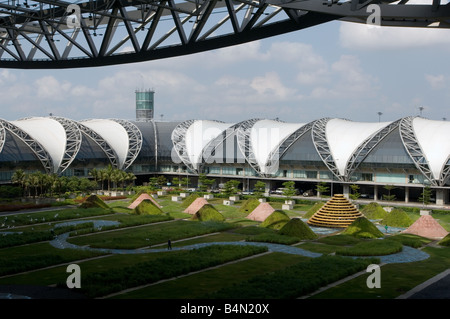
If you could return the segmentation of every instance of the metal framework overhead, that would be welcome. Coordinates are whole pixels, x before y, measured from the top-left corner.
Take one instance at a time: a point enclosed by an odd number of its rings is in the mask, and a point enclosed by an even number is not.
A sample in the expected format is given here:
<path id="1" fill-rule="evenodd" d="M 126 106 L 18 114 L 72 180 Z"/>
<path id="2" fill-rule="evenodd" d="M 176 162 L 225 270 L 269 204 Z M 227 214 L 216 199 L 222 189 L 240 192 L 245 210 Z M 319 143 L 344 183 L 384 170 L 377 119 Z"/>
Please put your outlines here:
<path id="1" fill-rule="evenodd" d="M 376 3 L 381 11 L 381 26 L 403 26 L 445 28 L 450 26 L 450 4 L 441 5 L 439 0 L 430 0 L 430 5 L 409 5 L 407 0 L 382 2 L 373 0 L 326 1 L 320 0 L 293 1 L 285 0 L 83 0 L 74 3 L 56 0 L 52 1 L 9 0 L 0 2 L 0 67 L 7 68 L 41 69 L 91 67 L 145 61 L 195 53 L 244 43 L 299 30 L 335 20 L 362 23 L 366 23 L 372 11 L 368 10 L 368 5 Z"/>

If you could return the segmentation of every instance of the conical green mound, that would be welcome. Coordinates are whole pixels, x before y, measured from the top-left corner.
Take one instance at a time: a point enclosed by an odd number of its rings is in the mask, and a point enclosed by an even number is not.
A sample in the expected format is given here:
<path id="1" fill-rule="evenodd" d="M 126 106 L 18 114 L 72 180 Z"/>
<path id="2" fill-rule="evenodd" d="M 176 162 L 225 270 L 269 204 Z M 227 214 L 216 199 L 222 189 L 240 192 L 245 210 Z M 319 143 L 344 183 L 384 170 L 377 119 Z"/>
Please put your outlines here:
<path id="1" fill-rule="evenodd" d="M 438 244 L 442 246 L 450 246 L 450 232 L 449 234 L 445 236 L 442 240 L 440 240 Z"/>
<path id="2" fill-rule="evenodd" d="M 185 198 L 181 204 L 182 209 L 183 208 L 186 208 L 190 206 L 196 199 L 200 197 L 199 195 L 194 193 L 195 194 L 190 194 L 189 196 Z"/>
<path id="3" fill-rule="evenodd" d="M 308 239 L 314 239 L 318 237 L 311 229 L 308 225 L 304 223 L 301 219 L 297 218 L 293 218 L 280 229 L 279 234 L 291 236 L 296 237 L 303 240 Z"/>
<path id="4" fill-rule="evenodd" d="M 100 198 L 96 195 L 90 195 L 80 206 L 80 208 L 100 208 L 109 209 L 109 206 Z"/>
<path id="5" fill-rule="evenodd" d="M 275 210 L 272 214 L 267 217 L 260 225 L 262 227 L 279 230 L 280 229 L 291 220 L 290 219 L 289 217 L 284 211 L 280 210 Z"/>
<path id="6" fill-rule="evenodd" d="M 406 214 L 406 212 L 401 209 L 397 208 L 396 208 L 386 215 L 386 216 L 380 223 L 384 225 L 387 225 L 393 227 L 407 227 L 411 226 L 413 222 L 411 218 Z"/>
<path id="7" fill-rule="evenodd" d="M 139 215 L 157 215 L 166 214 L 150 200 L 148 199 L 144 199 L 140 204 L 133 209 L 133 213 Z"/>
<path id="8" fill-rule="evenodd" d="M 340 234 L 345 235 L 350 235 L 361 238 L 379 238 L 384 236 L 382 232 L 371 222 L 366 218 L 364 217 L 359 217 L 351 224 Z"/>
<path id="9" fill-rule="evenodd" d="M 191 219 L 195 220 L 204 221 L 224 221 L 225 219 L 223 215 L 213 206 L 210 204 L 205 204 L 198 212 L 193 215 Z"/>
<path id="10" fill-rule="evenodd" d="M 380 219 L 384 219 L 387 215 L 388 213 L 384 210 L 382 206 L 375 202 L 372 202 L 365 206 L 361 211 L 364 215 L 366 218 L 375 220 Z"/>
<path id="11" fill-rule="evenodd" d="M 325 203 L 323 202 L 316 202 L 306 213 L 303 217 L 307 219 L 308 219 L 314 215 Z"/>
<path id="12" fill-rule="evenodd" d="M 240 212 L 250 214 L 260 203 L 258 199 L 252 198 L 250 198 L 246 200 L 239 209 Z"/>

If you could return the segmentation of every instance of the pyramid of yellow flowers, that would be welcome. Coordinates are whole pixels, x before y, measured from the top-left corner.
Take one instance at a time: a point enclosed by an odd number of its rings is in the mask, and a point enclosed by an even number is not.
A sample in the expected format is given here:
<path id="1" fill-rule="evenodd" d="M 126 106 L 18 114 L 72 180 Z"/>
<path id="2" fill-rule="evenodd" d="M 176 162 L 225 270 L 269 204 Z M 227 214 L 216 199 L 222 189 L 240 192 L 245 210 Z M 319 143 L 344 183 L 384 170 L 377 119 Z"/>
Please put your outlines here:
<path id="1" fill-rule="evenodd" d="M 352 224 L 354 220 L 360 217 L 364 216 L 350 201 L 341 194 L 336 194 L 310 218 L 307 222 L 309 225 L 319 227 L 340 228 L 344 228 Z"/>

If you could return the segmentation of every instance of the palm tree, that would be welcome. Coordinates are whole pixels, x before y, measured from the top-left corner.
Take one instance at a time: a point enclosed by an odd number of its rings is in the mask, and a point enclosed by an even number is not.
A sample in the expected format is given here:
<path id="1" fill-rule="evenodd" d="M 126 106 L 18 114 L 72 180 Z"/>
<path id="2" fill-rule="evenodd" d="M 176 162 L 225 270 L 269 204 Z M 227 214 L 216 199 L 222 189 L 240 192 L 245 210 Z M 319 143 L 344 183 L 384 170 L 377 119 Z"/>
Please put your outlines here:
<path id="1" fill-rule="evenodd" d="M 18 184 L 22 187 L 23 193 L 24 195 L 25 191 L 25 186 L 26 176 L 25 172 L 21 169 L 15 171 L 11 178 L 11 182 L 14 184 Z"/>

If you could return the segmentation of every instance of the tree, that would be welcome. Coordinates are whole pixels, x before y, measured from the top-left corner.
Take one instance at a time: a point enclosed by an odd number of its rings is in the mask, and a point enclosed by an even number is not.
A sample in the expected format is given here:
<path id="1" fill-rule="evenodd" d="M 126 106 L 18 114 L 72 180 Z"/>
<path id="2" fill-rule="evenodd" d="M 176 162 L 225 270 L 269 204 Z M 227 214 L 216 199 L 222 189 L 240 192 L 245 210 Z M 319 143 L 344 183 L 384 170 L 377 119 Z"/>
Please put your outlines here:
<path id="1" fill-rule="evenodd" d="M 385 185 L 384 188 L 385 189 L 388 191 L 388 195 L 383 194 L 383 199 L 387 201 L 395 201 L 396 197 L 395 194 L 392 194 L 391 196 L 391 191 L 395 189 L 396 189 L 396 187 L 392 185 Z"/>
<path id="2" fill-rule="evenodd" d="M 266 186 L 264 182 L 262 181 L 257 181 L 254 186 L 254 193 L 256 197 L 261 197 L 265 191 L 265 186 Z"/>
<path id="3" fill-rule="evenodd" d="M 287 181 L 282 184 L 284 188 L 283 190 L 283 194 L 286 198 L 290 200 L 295 194 L 296 196 L 295 182 L 293 181 Z"/>
<path id="4" fill-rule="evenodd" d="M 210 189 L 211 185 L 216 181 L 213 179 L 208 179 L 206 175 L 206 174 L 203 173 L 199 175 L 199 182 L 198 189 L 199 187 L 200 191 L 206 191 L 209 187 Z"/>
<path id="5" fill-rule="evenodd" d="M 180 178 L 176 177 L 175 176 L 172 180 L 172 184 L 176 185 L 177 187 L 181 187 L 181 182 Z"/>
<path id="6" fill-rule="evenodd" d="M 26 176 L 25 172 L 21 169 L 19 169 L 14 172 L 11 178 L 11 182 L 14 184 L 18 184 L 22 188 L 23 192 L 24 195 L 25 191 Z"/>
<path id="7" fill-rule="evenodd" d="M 352 191 L 352 192 L 353 193 L 349 194 L 349 196 L 352 200 L 356 200 L 362 195 L 359 192 L 360 187 L 358 185 L 354 184 L 352 185 L 350 185 L 350 187 Z"/>
<path id="8" fill-rule="evenodd" d="M 425 186 L 427 187 L 424 187 L 423 192 L 422 191 L 420 198 L 419 196 L 419 201 L 423 203 L 426 207 L 431 201 L 431 197 L 432 191 L 430 187 L 429 186 Z"/>
<path id="9" fill-rule="evenodd" d="M 181 179 L 181 184 L 184 186 L 189 187 L 190 183 L 190 181 L 189 177 L 185 177 Z"/>
<path id="10" fill-rule="evenodd" d="M 321 198 L 323 194 L 328 192 L 329 191 L 329 187 L 325 182 L 321 182 L 317 184 L 316 189 L 316 191 L 320 194 Z"/>
<path id="11" fill-rule="evenodd" d="M 238 190 L 238 186 L 240 183 L 240 181 L 236 180 L 230 180 L 226 182 L 224 186 L 224 193 L 228 196 L 234 195 L 236 194 Z"/>

